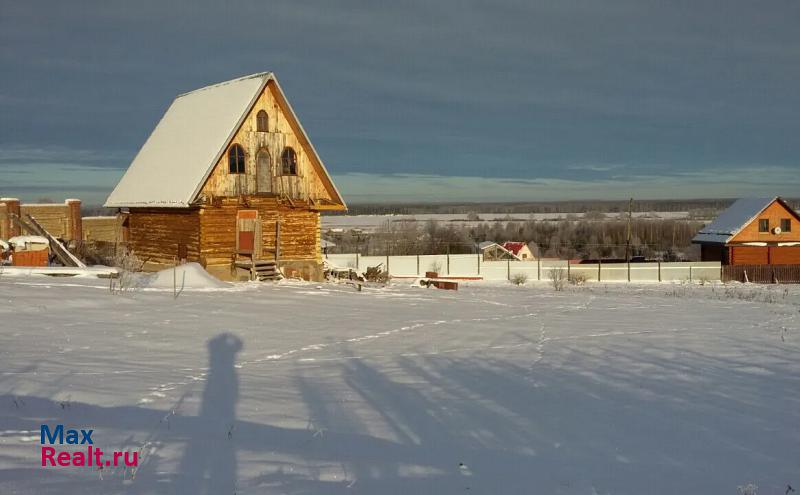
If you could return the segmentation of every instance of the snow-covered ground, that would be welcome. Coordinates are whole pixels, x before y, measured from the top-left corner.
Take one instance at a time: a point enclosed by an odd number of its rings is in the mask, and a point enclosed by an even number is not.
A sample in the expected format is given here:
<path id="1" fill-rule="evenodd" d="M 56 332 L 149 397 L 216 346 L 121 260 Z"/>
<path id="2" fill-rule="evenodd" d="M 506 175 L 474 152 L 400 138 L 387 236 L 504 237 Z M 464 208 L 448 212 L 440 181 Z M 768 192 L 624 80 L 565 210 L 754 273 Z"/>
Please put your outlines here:
<path id="1" fill-rule="evenodd" d="M 587 287 L 556 293 L 547 286 L 468 285 L 455 292 L 398 285 L 359 292 L 348 286 L 298 283 L 232 285 L 210 290 L 146 290 L 112 295 L 102 279 L 0 278 L 0 493 L 5 494 L 447 494 L 736 494 L 738 485 L 757 484 L 759 495 L 784 494 L 788 484 L 800 489 L 800 293 L 799 289 L 671 285 Z M 117 468 L 41 467 L 39 430 L 42 423 L 94 430 L 94 445 L 107 450 L 142 450 L 139 470 Z"/>

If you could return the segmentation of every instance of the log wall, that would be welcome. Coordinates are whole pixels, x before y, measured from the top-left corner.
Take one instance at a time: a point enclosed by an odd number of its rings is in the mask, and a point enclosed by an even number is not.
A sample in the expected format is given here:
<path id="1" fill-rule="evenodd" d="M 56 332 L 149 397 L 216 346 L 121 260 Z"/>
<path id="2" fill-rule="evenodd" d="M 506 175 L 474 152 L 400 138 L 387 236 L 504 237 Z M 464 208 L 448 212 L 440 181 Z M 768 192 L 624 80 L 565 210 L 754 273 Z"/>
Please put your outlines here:
<path id="1" fill-rule="evenodd" d="M 280 203 L 276 198 L 260 197 L 251 197 L 244 203 L 234 198 L 221 201 L 218 206 L 205 206 L 200 209 L 199 218 L 201 237 L 200 256 L 204 264 L 209 265 L 230 264 L 231 256 L 236 252 L 237 214 L 238 210 L 256 210 L 261 227 L 261 254 L 256 253 L 256 258 L 273 259 L 275 254 L 276 222 L 280 220 L 280 261 L 310 261 L 316 263 L 321 262 L 320 243 L 320 220 L 319 213 L 305 208 L 293 208 L 289 205 Z"/>
<path id="2" fill-rule="evenodd" d="M 800 246 L 730 246 L 731 256 L 731 265 L 788 265 L 795 264 L 800 265 Z"/>
<path id="3" fill-rule="evenodd" d="M 184 254 L 188 261 L 201 261 L 200 254 L 200 231 L 199 210 L 195 208 L 188 209 L 172 208 L 131 208 L 128 221 L 129 227 L 129 247 L 140 260 L 152 264 L 170 265 Z"/>

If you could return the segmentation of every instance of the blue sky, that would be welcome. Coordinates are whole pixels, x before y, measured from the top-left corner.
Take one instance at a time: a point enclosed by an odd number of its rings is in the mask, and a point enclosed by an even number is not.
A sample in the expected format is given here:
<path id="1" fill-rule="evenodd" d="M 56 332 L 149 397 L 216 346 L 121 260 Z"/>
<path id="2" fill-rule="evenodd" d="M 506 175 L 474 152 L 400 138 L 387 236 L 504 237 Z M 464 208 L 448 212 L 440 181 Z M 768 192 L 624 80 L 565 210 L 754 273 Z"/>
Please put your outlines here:
<path id="1" fill-rule="evenodd" d="M 462 201 L 722 197 L 777 194 L 797 197 L 800 185 L 800 4 L 796 1 L 615 0 L 611 1 L 454 0 L 377 2 L 359 1 L 119 1 L 81 2 L 0 0 L 0 196 L 61 199 L 77 196 L 92 204 L 102 202 L 173 98 L 181 92 L 264 69 L 274 71 L 347 201 Z"/>

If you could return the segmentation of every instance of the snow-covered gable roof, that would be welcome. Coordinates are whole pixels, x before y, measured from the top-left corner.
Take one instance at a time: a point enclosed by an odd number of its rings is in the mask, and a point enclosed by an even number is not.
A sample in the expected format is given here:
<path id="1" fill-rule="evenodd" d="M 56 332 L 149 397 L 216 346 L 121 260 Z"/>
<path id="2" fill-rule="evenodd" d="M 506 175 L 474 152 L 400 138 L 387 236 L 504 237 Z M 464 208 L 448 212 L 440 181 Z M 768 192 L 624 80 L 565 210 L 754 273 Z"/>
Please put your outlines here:
<path id="1" fill-rule="evenodd" d="M 126 172 L 105 203 L 105 207 L 187 207 L 193 202 L 227 146 L 268 82 L 273 80 L 280 95 L 286 100 L 272 72 L 263 72 L 212 85 L 180 95 L 175 99 L 140 150 Z M 321 173 L 329 180 L 326 170 L 287 101 L 290 117 L 296 121 L 302 134 L 322 168 Z M 332 181 L 330 183 L 334 199 L 344 204 Z"/>
<path id="2" fill-rule="evenodd" d="M 140 150 L 126 172 L 105 203 L 106 207 L 147 206 L 168 207 L 186 207 L 191 203 L 251 106 L 268 80 L 272 77 L 272 73 L 260 73 L 206 87 L 180 95 L 175 99 Z"/>
<path id="3" fill-rule="evenodd" d="M 725 243 L 729 240 L 751 222 L 764 210 L 775 201 L 781 199 L 776 197 L 768 198 L 742 198 L 737 200 L 729 207 L 725 210 L 710 224 L 702 228 L 692 240 L 695 243 Z"/>

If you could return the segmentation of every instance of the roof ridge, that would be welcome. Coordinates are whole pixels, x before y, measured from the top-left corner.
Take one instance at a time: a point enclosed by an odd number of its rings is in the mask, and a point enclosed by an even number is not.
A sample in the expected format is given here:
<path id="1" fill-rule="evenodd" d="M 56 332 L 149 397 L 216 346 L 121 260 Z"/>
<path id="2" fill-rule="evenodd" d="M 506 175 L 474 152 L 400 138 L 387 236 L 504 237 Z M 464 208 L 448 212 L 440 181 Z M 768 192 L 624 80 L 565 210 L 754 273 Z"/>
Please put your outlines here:
<path id="1" fill-rule="evenodd" d="M 268 76 L 272 74 L 269 70 L 264 72 L 261 72 L 243 76 L 229 80 L 221 82 L 216 83 L 206 86 L 182 93 L 176 96 L 176 99 L 185 96 L 206 90 L 217 88 L 225 85 L 249 79 Z"/>

